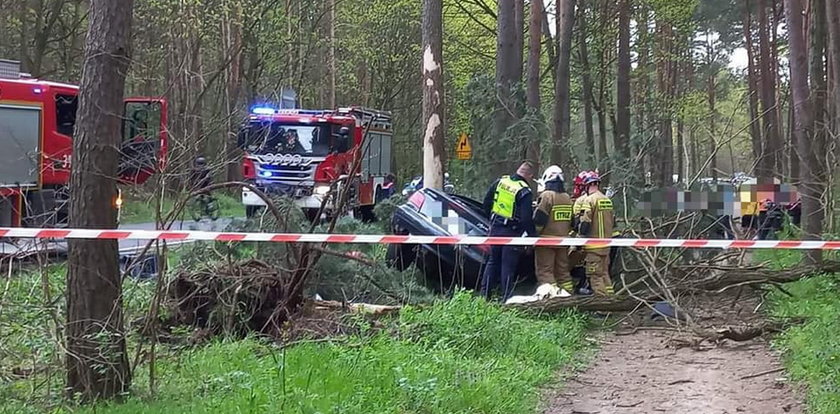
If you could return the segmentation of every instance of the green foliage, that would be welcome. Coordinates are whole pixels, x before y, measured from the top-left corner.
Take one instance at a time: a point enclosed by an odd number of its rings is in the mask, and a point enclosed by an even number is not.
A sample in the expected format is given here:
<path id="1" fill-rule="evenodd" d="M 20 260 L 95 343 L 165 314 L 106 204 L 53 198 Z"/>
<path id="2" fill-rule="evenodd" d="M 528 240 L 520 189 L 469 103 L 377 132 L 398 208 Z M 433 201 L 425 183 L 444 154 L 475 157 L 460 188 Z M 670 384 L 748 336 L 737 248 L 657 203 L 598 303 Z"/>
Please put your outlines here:
<path id="1" fill-rule="evenodd" d="M 133 194 L 125 197 L 124 203 L 122 207 L 121 218 L 121 223 L 126 224 L 149 223 L 154 223 L 156 219 L 156 202 L 147 195 Z M 219 210 L 220 217 L 244 217 L 245 211 L 240 199 L 223 192 L 217 191 L 213 195 L 216 199 Z M 174 199 L 168 197 L 163 200 L 161 207 L 162 215 L 165 218 L 173 209 L 176 203 Z M 192 220 L 186 210 L 181 217 L 185 220 Z"/>
<path id="2" fill-rule="evenodd" d="M 75 409 L 75 413 L 196 413 L 238 412 L 363 413 L 532 413 L 536 411 L 540 387 L 553 380 L 556 368 L 574 362 L 581 348 L 585 322 L 579 315 L 570 313 L 543 320 L 528 319 L 514 312 L 504 311 L 466 293 L 458 293 L 452 301 L 440 303 L 425 310 L 406 308 L 393 325 L 393 335 L 385 331 L 365 336 L 355 336 L 336 343 L 306 343 L 284 349 L 252 339 L 234 342 L 224 341 L 162 359 L 157 370 L 157 394 L 136 393 L 124 402 Z M 148 386 L 147 370 L 138 370 L 135 387 L 139 390 Z M 19 412 L 32 407 L 15 403 L 4 407 Z"/>
<path id="3" fill-rule="evenodd" d="M 837 333 L 840 329 L 840 304 L 837 300 L 837 294 L 840 289 L 840 278 L 836 275 L 815 275 L 814 277 L 786 285 L 785 288 L 793 297 L 777 292 L 771 294 L 772 315 L 779 318 L 802 317 L 808 318 L 806 323 L 789 329 L 776 340 L 776 344 L 784 353 L 786 367 L 794 379 L 807 385 L 809 413 L 827 414 L 840 412 L 840 343 L 837 339 Z"/>

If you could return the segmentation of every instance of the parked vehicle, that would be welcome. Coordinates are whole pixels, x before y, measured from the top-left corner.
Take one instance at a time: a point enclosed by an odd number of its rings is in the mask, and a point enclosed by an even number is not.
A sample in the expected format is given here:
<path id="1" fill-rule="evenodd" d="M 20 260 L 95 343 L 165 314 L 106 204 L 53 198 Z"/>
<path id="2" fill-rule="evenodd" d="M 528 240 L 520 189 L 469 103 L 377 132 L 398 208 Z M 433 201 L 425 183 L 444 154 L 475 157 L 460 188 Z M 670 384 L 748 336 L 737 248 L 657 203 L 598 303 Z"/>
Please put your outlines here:
<path id="1" fill-rule="evenodd" d="M 72 142 L 76 120 L 79 86 L 34 79 L 21 71 L 19 62 L 0 59 L 0 227 L 62 227 L 67 225 L 70 194 L 70 174 L 73 157 Z M 119 182 L 123 184 L 141 184 L 163 169 L 166 163 L 168 137 L 166 100 L 158 98 L 137 97 L 124 99 L 123 108 L 107 108 L 114 111 L 122 111 L 122 137 L 114 137 L 119 143 L 120 155 L 118 169 Z M 113 202 L 118 214 L 122 200 L 119 196 Z"/>
<path id="2" fill-rule="evenodd" d="M 484 214 L 481 203 L 466 197 L 434 189 L 422 188 L 412 193 L 407 202 L 396 209 L 391 222 L 392 232 L 397 235 L 449 236 L 486 236 L 489 231 L 489 218 Z M 472 290 L 477 288 L 490 250 L 490 246 L 446 245 L 405 245 L 389 245 L 386 258 L 389 264 L 401 270 L 415 263 L 422 272 L 428 285 L 438 291 L 447 291 L 458 285 Z M 521 258 L 517 289 L 529 294 L 533 292 L 535 283 L 533 254 L 530 250 Z"/>

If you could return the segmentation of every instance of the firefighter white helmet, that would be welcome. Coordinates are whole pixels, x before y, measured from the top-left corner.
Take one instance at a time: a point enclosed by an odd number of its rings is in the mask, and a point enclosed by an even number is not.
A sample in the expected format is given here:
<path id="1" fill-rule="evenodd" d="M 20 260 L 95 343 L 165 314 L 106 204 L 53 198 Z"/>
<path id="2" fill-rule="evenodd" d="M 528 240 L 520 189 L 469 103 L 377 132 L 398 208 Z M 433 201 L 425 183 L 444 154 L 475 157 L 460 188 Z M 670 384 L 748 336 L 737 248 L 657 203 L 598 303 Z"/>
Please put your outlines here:
<path id="1" fill-rule="evenodd" d="M 560 180 L 564 180 L 562 170 L 559 166 L 553 165 L 546 169 L 542 176 L 541 181 L 544 183 L 556 179 L 558 176 Z"/>

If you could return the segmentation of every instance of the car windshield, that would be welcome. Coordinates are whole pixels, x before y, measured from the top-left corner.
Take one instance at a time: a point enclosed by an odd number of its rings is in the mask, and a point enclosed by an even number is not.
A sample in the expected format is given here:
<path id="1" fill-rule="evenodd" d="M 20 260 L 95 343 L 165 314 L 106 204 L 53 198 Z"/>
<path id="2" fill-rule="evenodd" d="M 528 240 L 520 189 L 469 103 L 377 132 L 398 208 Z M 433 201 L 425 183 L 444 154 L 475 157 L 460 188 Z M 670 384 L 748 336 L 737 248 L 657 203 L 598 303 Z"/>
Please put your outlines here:
<path id="1" fill-rule="evenodd" d="M 282 123 L 267 121 L 254 121 L 243 127 L 239 135 L 240 146 L 251 154 L 292 154 L 308 156 L 324 156 L 329 153 L 330 143 L 329 129 L 326 125 L 316 124 L 302 124 Z"/>

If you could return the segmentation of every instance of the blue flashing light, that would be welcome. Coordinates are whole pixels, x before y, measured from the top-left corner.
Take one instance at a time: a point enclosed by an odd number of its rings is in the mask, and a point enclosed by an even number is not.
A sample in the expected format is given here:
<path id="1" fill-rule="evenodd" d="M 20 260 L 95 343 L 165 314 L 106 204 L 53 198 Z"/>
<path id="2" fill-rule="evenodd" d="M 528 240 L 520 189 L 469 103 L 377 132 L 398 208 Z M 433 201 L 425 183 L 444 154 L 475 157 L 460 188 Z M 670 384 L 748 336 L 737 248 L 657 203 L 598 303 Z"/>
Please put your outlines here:
<path id="1" fill-rule="evenodd" d="M 259 174 L 263 177 L 272 177 L 272 172 L 270 171 L 263 171 Z"/>
<path id="2" fill-rule="evenodd" d="M 261 107 L 257 106 L 259 107 L 254 107 L 250 110 L 252 114 L 263 115 L 273 115 L 276 113 L 276 109 L 275 109 L 271 107 Z"/>

